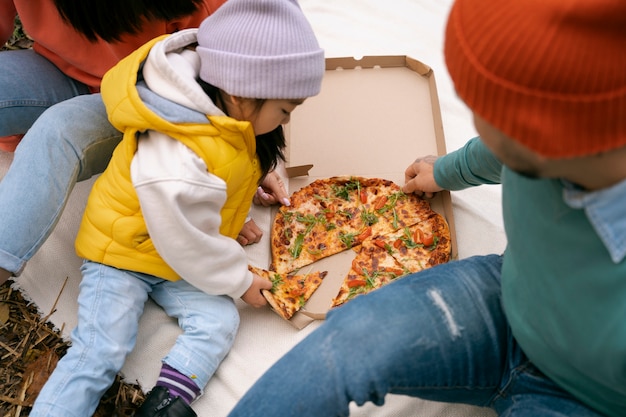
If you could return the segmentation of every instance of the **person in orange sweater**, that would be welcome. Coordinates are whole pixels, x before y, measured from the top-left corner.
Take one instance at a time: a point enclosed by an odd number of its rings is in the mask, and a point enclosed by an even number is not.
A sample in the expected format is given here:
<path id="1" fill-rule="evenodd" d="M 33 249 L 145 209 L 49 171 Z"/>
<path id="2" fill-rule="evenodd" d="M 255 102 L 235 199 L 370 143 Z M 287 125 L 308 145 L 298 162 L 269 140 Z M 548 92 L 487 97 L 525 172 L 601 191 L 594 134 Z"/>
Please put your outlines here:
<path id="1" fill-rule="evenodd" d="M 16 14 L 20 17 L 24 30 L 34 41 L 33 49 L 0 51 L 0 143 L 5 151 L 16 150 L 10 169 L 0 184 L 0 285 L 12 275 L 18 276 L 52 231 L 62 212 L 74 184 L 103 171 L 122 136 L 109 122 L 99 92 L 101 78 L 107 70 L 146 42 L 160 35 L 196 27 L 226 0 L 157 0 L 139 3 L 120 0 L 77 2 L 70 0 L 0 0 L 0 40 L 4 43 L 12 34 Z M 275 175 L 269 175 L 264 183 L 266 193 L 260 191 L 261 203 L 271 203 L 287 198 Z M 239 241 L 243 244 L 254 243 L 260 238 L 261 231 L 250 221 L 242 231 Z"/>

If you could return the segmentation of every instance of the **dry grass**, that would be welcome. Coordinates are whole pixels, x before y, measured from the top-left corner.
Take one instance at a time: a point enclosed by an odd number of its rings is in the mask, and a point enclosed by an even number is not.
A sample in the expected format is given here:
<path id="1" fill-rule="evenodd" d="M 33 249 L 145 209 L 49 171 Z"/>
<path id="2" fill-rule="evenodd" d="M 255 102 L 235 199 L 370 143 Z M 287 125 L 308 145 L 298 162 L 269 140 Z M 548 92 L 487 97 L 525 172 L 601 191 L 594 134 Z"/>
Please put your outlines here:
<path id="1" fill-rule="evenodd" d="M 35 305 L 26 301 L 20 291 L 13 289 L 10 281 L 0 287 L 0 417 L 23 417 L 28 416 L 34 400 L 45 383 L 60 357 L 67 351 L 68 343 L 61 337 L 61 333 L 48 322 L 49 315 L 43 315 Z M 94 417 L 114 417 L 131 416 L 136 408 L 144 399 L 144 395 L 139 386 L 123 382 L 119 375 L 112 386 L 102 398 Z M 12 37 L 0 50 L 31 48 L 33 42 L 22 30 L 20 22 L 16 18 L 16 26 Z"/>
<path id="2" fill-rule="evenodd" d="M 0 417 L 16 417 L 27 416 L 35 399 L 59 360 L 67 350 L 68 344 L 48 321 L 49 315 L 43 315 L 35 305 L 26 301 L 20 292 L 12 287 L 10 281 L 0 287 Z M 144 399 L 144 395 L 139 386 L 123 382 L 118 375 L 114 384 L 103 397 L 94 417 L 130 416 Z"/>

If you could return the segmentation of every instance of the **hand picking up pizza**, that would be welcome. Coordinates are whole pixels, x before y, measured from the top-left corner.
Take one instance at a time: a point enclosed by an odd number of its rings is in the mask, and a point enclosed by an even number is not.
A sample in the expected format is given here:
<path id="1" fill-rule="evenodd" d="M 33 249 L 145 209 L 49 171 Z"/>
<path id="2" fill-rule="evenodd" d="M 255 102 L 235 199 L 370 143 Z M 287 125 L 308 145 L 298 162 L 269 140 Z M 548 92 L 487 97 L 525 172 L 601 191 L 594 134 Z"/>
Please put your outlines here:
<path id="1" fill-rule="evenodd" d="M 272 262 L 269 269 L 281 276 L 288 276 L 303 267 L 319 260 L 349 249 L 355 250 L 357 254 L 339 292 L 332 303 L 332 307 L 339 306 L 357 295 L 367 293 L 395 279 L 448 261 L 450 257 L 451 244 L 449 227 L 444 218 L 430 207 L 429 203 L 416 196 L 403 193 L 397 184 L 385 179 L 357 177 L 333 177 L 317 180 L 302 188 L 291 196 L 291 206 L 281 206 L 275 217 L 271 232 Z"/>
<path id="2" fill-rule="evenodd" d="M 296 275 L 282 274 L 249 265 L 248 269 L 255 274 L 270 281 L 273 285 L 271 291 L 263 290 L 263 294 L 273 310 L 286 320 L 289 320 L 305 304 L 321 283 L 327 272 L 313 272 L 303 275 Z"/>

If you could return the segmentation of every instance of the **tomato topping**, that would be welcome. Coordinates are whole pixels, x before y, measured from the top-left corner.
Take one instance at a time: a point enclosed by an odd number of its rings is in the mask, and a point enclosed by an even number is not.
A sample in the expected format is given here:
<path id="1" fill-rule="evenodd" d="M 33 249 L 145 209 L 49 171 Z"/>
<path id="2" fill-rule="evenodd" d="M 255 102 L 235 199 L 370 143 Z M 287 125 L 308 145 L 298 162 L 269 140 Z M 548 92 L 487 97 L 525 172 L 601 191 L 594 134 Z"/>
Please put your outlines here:
<path id="1" fill-rule="evenodd" d="M 363 204 L 367 203 L 367 193 L 365 189 L 361 189 L 360 192 L 360 199 Z"/>
<path id="2" fill-rule="evenodd" d="M 370 227 L 366 227 L 365 230 L 355 237 L 355 241 L 360 242 L 362 242 L 370 236 L 372 235 L 372 228 Z"/>
<path id="3" fill-rule="evenodd" d="M 384 207 L 388 200 L 387 196 L 384 196 L 384 195 L 377 198 L 374 203 L 374 209 L 377 210 L 378 210 Z"/>
<path id="4" fill-rule="evenodd" d="M 434 243 L 434 235 L 432 234 L 428 234 L 423 237 L 422 242 L 425 246 L 432 246 Z"/>
<path id="5" fill-rule="evenodd" d="M 403 243 L 401 239 L 397 239 L 395 242 L 394 240 L 393 247 L 397 249 L 401 246 L 403 245 Z"/>
<path id="6" fill-rule="evenodd" d="M 289 290 L 290 295 L 292 295 L 296 297 L 298 297 L 305 294 L 305 289 L 303 288 L 293 288 Z"/>
<path id="7" fill-rule="evenodd" d="M 367 284 L 365 280 L 361 279 L 354 279 L 347 282 L 347 286 L 350 288 L 358 287 L 360 286 L 364 286 Z"/>
<path id="8" fill-rule="evenodd" d="M 372 241 L 374 242 L 373 243 L 380 248 L 385 249 L 386 249 L 386 242 L 384 240 L 380 239 L 376 239 Z"/>

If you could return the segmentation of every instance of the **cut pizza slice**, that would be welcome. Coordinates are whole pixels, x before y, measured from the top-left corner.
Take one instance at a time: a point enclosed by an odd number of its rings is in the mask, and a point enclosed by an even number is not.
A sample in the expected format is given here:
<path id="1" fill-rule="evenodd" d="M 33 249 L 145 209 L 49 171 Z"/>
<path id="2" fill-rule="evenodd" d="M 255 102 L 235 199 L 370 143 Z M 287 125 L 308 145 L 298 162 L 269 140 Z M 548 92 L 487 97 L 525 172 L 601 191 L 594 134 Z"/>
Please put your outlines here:
<path id="1" fill-rule="evenodd" d="M 430 267 L 449 261 L 451 249 L 451 243 L 449 230 L 446 222 L 444 218 L 436 212 L 432 212 L 429 217 L 410 227 L 404 227 L 396 232 L 378 237 L 379 242 L 387 247 L 393 248 L 391 255 L 406 269 L 411 272 L 417 272 Z"/>
<path id="2" fill-rule="evenodd" d="M 334 177 L 329 179 L 332 183 L 332 196 L 327 203 L 327 221 L 341 231 L 342 236 L 360 236 L 354 243 L 358 244 L 369 237 L 388 230 L 390 226 L 388 220 L 381 215 L 378 211 L 384 204 L 386 197 L 400 190 L 398 186 L 391 181 L 375 178 L 354 177 Z"/>
<path id="3" fill-rule="evenodd" d="M 449 230 L 445 221 L 442 216 L 435 212 L 431 212 L 418 223 L 410 227 L 405 227 L 395 232 L 376 235 L 364 242 L 360 247 L 354 260 L 350 271 L 344 280 L 338 293 L 332 302 L 331 308 L 341 305 L 359 295 L 368 293 L 377 289 L 400 277 L 429 268 L 435 265 L 447 262 L 450 258 L 450 239 Z"/>
<path id="4" fill-rule="evenodd" d="M 306 274 L 298 275 L 294 275 L 282 274 L 249 265 L 249 270 L 255 274 L 272 282 L 273 286 L 270 291 L 264 290 L 262 293 L 274 311 L 286 320 L 290 320 L 295 313 L 299 311 L 321 284 L 323 279 L 327 275 L 327 271 L 321 272 L 317 271 Z"/>
<path id="5" fill-rule="evenodd" d="M 365 240 L 357 251 L 357 254 L 352 263 L 351 268 L 344 280 L 337 295 L 332 301 L 331 308 L 338 306 L 359 295 L 368 293 L 410 272 L 403 267 L 392 255 L 393 248 L 386 245 L 382 240 L 375 239 Z"/>
<path id="6" fill-rule="evenodd" d="M 377 213 L 383 217 L 390 223 L 393 230 L 396 230 L 411 226 L 431 216 L 434 212 L 431 208 L 429 202 L 413 194 L 406 194 L 399 189 L 398 190 L 383 197 L 377 207 Z"/>
<path id="7" fill-rule="evenodd" d="M 318 260 L 346 250 L 347 246 L 341 240 L 339 230 L 329 224 L 323 212 L 309 213 L 298 207 L 291 208 L 282 206 L 275 217 L 271 235 L 272 264 L 269 269 L 282 274 L 287 274 L 313 263 Z"/>

